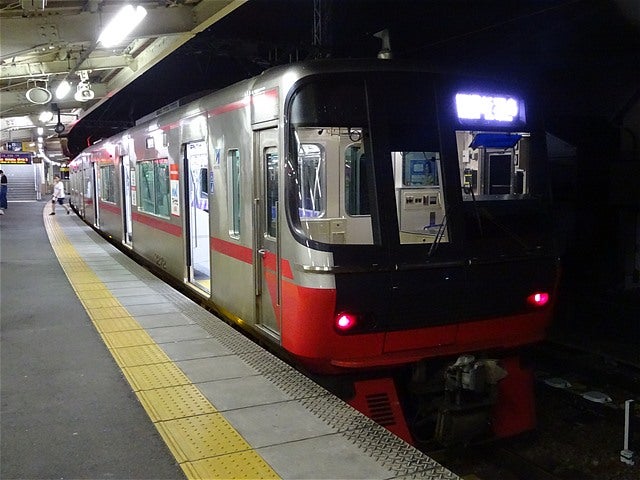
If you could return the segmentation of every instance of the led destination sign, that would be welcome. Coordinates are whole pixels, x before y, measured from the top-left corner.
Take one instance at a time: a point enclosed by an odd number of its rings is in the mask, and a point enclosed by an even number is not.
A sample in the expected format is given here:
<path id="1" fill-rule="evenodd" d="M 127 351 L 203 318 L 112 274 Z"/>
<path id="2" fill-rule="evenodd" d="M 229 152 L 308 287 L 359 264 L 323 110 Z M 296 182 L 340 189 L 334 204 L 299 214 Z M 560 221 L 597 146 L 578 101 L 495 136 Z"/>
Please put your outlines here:
<path id="1" fill-rule="evenodd" d="M 20 152 L 0 152 L 0 164 L 32 164 L 32 153 Z"/>
<path id="2" fill-rule="evenodd" d="M 458 119 L 465 121 L 475 121 L 485 124 L 503 124 L 524 122 L 524 102 L 512 96 L 500 96 L 463 93 L 459 93 L 455 96 L 457 115 Z"/>

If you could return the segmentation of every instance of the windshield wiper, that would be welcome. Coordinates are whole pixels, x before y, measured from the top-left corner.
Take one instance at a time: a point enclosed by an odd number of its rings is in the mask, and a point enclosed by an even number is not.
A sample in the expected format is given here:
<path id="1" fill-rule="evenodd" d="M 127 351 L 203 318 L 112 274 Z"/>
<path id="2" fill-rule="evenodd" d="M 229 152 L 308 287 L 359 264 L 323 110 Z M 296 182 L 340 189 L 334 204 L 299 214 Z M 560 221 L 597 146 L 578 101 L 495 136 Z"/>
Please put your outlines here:
<path id="1" fill-rule="evenodd" d="M 473 207 L 475 215 L 477 221 L 478 229 L 480 234 L 480 238 L 484 237 L 483 236 L 482 224 L 480 216 L 478 209 L 474 192 L 472 186 L 468 187 L 462 186 L 463 190 L 466 194 L 470 194 L 471 195 Z"/>
<path id="2" fill-rule="evenodd" d="M 441 223 L 436 234 L 434 241 L 431 245 L 428 253 L 428 257 L 431 257 L 435 252 L 441 241 L 444 236 L 447 221 L 447 217 L 448 216 L 444 215 Z"/>

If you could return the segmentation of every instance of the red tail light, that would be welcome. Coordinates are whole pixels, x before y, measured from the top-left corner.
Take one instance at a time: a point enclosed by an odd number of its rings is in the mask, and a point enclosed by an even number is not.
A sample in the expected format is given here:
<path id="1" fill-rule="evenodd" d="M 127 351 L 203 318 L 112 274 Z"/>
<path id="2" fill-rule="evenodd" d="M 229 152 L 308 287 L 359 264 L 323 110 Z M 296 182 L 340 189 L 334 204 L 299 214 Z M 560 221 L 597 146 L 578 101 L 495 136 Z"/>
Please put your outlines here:
<path id="1" fill-rule="evenodd" d="M 350 330 L 357 325 L 356 316 L 352 314 L 346 313 L 341 313 L 336 316 L 335 321 L 335 326 L 337 330 L 342 332 L 346 332 Z"/>
<path id="2" fill-rule="evenodd" d="M 537 307 L 541 307 L 547 304 L 549 300 L 549 294 L 545 292 L 537 292 L 527 297 L 527 301 L 529 304 Z"/>

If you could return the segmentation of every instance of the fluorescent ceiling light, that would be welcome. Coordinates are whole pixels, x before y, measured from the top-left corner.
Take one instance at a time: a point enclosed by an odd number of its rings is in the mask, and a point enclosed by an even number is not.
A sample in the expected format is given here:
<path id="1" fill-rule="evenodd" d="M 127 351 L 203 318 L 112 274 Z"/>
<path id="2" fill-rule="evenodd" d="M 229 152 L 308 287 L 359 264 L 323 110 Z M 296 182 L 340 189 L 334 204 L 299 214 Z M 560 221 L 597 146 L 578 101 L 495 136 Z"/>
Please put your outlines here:
<path id="1" fill-rule="evenodd" d="M 54 113 L 49 110 L 45 110 L 40 113 L 39 118 L 40 122 L 45 123 L 47 123 L 53 119 Z"/>
<path id="2" fill-rule="evenodd" d="M 60 83 L 56 89 L 55 94 L 55 95 L 57 99 L 61 99 L 65 98 L 70 91 L 71 90 L 71 86 L 69 82 L 65 79 Z"/>
<path id="3" fill-rule="evenodd" d="M 141 6 L 134 7 L 130 4 L 123 7 L 107 25 L 99 36 L 98 43 L 100 43 L 105 47 L 111 47 L 117 45 L 124 40 L 135 27 L 140 23 L 147 13 L 145 8 Z"/>

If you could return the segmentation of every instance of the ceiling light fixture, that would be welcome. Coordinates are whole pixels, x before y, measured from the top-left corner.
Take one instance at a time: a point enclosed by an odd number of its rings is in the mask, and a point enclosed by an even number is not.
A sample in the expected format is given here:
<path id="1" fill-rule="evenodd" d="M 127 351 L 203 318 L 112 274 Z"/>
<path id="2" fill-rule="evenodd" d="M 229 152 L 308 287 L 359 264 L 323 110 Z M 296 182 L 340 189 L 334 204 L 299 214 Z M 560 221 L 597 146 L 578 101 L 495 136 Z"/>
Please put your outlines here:
<path id="1" fill-rule="evenodd" d="M 60 82 L 60 83 L 56 89 L 55 92 L 56 99 L 62 99 L 66 97 L 70 91 L 71 89 L 71 84 L 65 79 Z"/>
<path id="2" fill-rule="evenodd" d="M 39 117 L 39 121 L 46 124 L 52 120 L 54 115 L 52 111 L 50 110 L 45 110 L 40 113 Z"/>
<path id="3" fill-rule="evenodd" d="M 74 95 L 74 99 L 77 101 L 83 102 L 94 99 L 95 95 L 94 91 L 91 89 L 90 84 L 82 82 L 78 84 L 76 92 Z"/>
<path id="4" fill-rule="evenodd" d="M 86 101 L 91 100 L 95 97 L 95 94 L 91 87 L 89 80 L 88 71 L 78 71 L 78 75 L 80 78 L 80 82 L 78 83 L 76 92 L 74 96 L 75 100 L 82 102 Z"/>
<path id="5" fill-rule="evenodd" d="M 37 104 L 45 104 L 49 102 L 52 97 L 51 92 L 47 88 L 47 80 L 39 80 L 33 79 L 27 81 L 28 86 L 33 81 L 33 87 L 27 90 L 26 95 L 27 100 L 32 103 Z M 40 81 L 44 86 L 37 85 Z"/>
<path id="6" fill-rule="evenodd" d="M 101 33 L 97 42 L 108 48 L 117 45 L 124 40 L 139 23 L 143 20 L 147 13 L 146 9 L 141 6 L 134 7 L 129 4 L 124 6 L 108 24 Z"/>

